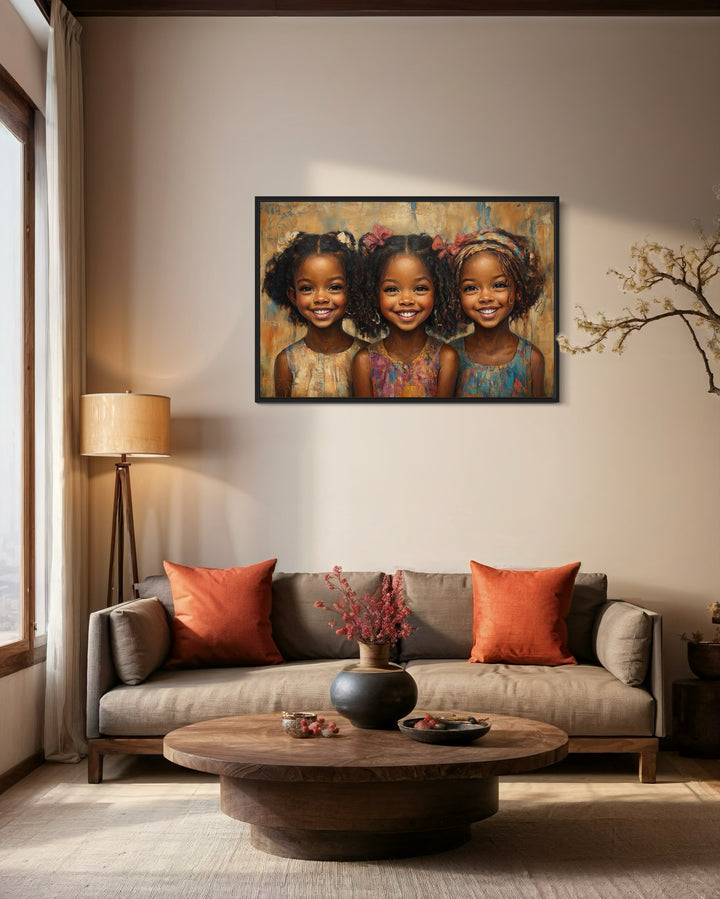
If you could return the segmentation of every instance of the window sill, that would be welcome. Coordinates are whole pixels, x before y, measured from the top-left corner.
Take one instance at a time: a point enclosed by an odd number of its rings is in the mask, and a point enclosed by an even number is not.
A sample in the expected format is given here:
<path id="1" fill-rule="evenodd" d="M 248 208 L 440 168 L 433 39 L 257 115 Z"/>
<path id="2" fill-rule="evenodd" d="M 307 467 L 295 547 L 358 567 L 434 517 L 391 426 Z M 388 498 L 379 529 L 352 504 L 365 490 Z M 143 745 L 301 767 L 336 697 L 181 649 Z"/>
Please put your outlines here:
<path id="1" fill-rule="evenodd" d="M 23 648 L 16 651 L 9 647 L 0 650 L 0 678 L 44 662 L 46 659 L 46 643 L 44 642 L 31 648 Z"/>

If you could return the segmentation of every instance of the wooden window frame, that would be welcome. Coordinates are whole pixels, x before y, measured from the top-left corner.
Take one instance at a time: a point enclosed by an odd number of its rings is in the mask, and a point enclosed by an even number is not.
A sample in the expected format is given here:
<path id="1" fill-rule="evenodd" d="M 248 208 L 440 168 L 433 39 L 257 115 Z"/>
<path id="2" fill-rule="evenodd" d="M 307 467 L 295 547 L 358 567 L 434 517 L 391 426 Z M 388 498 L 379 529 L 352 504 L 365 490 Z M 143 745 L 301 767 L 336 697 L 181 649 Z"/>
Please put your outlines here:
<path id="1" fill-rule="evenodd" d="M 0 647 L 0 678 L 43 661 L 45 657 L 45 641 L 35 638 L 35 476 L 35 432 L 34 409 L 35 385 L 34 369 L 35 323 L 35 169 L 34 136 L 35 105 L 7 71 L 0 65 L 0 122 L 22 142 L 24 150 L 23 166 L 24 171 L 23 324 L 23 468 L 22 609 L 22 634 L 19 640 Z"/>

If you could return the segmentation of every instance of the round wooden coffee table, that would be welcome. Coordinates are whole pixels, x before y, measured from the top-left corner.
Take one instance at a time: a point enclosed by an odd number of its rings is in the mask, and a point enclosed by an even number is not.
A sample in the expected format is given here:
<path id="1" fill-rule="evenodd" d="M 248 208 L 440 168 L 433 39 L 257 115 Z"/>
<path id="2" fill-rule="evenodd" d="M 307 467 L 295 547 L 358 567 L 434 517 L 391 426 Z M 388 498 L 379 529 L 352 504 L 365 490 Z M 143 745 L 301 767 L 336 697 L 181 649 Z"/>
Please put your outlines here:
<path id="1" fill-rule="evenodd" d="M 568 735 L 554 726 L 528 719 L 490 715 L 491 732 L 470 746 L 433 745 L 417 742 L 397 731 L 356 729 L 349 721 L 330 712 L 318 713 L 337 722 L 341 734 L 331 738 L 295 739 L 282 732 L 280 712 L 210 720 L 173 730 L 164 739 L 164 757 L 182 766 L 219 775 L 222 812 L 251 825 L 250 839 L 253 847 L 279 856 L 318 860 L 361 860 L 420 855 L 454 848 L 470 840 L 472 823 L 490 817 L 498 810 L 498 777 L 548 766 L 567 756 Z"/>

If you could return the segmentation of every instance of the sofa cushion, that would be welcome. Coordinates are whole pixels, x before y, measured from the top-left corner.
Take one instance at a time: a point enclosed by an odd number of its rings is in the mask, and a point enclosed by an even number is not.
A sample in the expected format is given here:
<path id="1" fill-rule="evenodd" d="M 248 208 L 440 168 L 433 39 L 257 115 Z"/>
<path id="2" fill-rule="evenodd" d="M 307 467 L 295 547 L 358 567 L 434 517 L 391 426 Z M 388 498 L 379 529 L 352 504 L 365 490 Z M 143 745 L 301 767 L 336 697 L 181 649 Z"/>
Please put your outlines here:
<path id="1" fill-rule="evenodd" d="M 567 647 L 567 627 L 565 621 L 570 609 L 573 587 L 580 563 L 573 563 L 555 568 L 538 570 L 510 570 L 496 569 L 471 560 L 473 591 L 473 620 L 474 642 L 470 658 L 473 662 L 506 662 L 518 664 L 555 665 L 577 664 Z"/>
<path id="2" fill-rule="evenodd" d="M 575 580 L 570 611 L 566 620 L 568 635 L 568 649 L 578 661 L 596 663 L 597 659 L 595 654 L 593 633 L 596 615 L 607 600 L 607 575 L 600 573 L 587 573 L 579 572 Z"/>
<path id="3" fill-rule="evenodd" d="M 272 559 L 253 565 L 223 569 L 191 567 L 168 562 L 163 563 L 171 583 L 175 613 L 172 619 L 172 650 L 165 667 L 172 668 L 220 667 L 225 666 L 275 664 L 283 660 L 272 638 L 270 620 L 272 576 L 277 560 Z"/>
<path id="4" fill-rule="evenodd" d="M 493 664 L 473 664 L 460 660 L 418 660 L 408 664 L 407 669 L 418 685 L 417 708 L 437 712 L 460 710 L 480 715 L 499 714 L 526 717 L 553 724 L 573 736 L 652 736 L 655 724 L 655 701 L 648 691 L 625 685 L 599 665 L 552 666 Z"/>
<path id="5" fill-rule="evenodd" d="M 347 663 L 347 659 L 292 662 L 272 666 L 181 670 L 159 669 L 138 687 L 119 685 L 102 696 L 99 705 L 99 729 L 102 734 L 116 736 L 146 736 L 163 735 L 178 727 L 213 718 L 278 711 L 278 734 L 281 734 L 281 711 L 331 710 L 330 687 L 333 679 Z"/>
<path id="6" fill-rule="evenodd" d="M 338 594 L 331 592 L 325 580 L 325 575 L 320 573 L 278 573 L 273 577 L 271 622 L 274 641 L 285 660 L 355 658 L 359 656 L 358 643 L 338 634 L 328 625 L 333 616 L 326 611 L 315 607 L 315 602 L 320 600 L 329 606 Z M 382 586 L 382 572 L 343 572 L 344 576 L 358 595 L 376 593 Z"/>
<path id="7" fill-rule="evenodd" d="M 109 630 L 114 666 L 119 677 L 125 684 L 136 685 L 142 683 L 150 674 L 165 662 L 171 647 L 171 635 L 169 622 L 165 609 L 159 600 L 153 597 L 140 599 L 123 603 L 114 608 L 109 615 Z"/>
<path id="8" fill-rule="evenodd" d="M 595 628 L 594 639 L 595 652 L 599 661 L 608 671 L 625 684 L 632 686 L 639 686 L 644 682 L 650 661 L 652 623 L 650 618 L 641 608 L 619 601 L 608 603 L 598 616 Z"/>
<path id="9" fill-rule="evenodd" d="M 159 599 L 171 619 L 174 615 L 174 607 L 170 582 L 167 574 L 155 574 L 147 577 L 134 585 L 138 595 L 140 598 L 155 597 Z"/>
<path id="10" fill-rule="evenodd" d="M 408 621 L 417 629 L 411 636 L 400 641 L 399 648 L 399 658 L 401 662 L 423 658 L 469 659 L 473 641 L 473 606 L 472 581 L 470 573 L 428 573 L 402 570 L 405 602 L 412 611 Z"/>

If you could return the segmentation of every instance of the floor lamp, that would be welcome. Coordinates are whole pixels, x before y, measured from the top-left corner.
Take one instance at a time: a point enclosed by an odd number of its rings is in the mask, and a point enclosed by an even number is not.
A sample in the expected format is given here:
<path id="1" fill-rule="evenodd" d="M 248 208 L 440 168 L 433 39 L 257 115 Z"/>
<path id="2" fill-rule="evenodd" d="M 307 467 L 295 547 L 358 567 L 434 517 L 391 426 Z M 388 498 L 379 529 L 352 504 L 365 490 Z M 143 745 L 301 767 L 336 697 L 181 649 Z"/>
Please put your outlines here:
<path id="1" fill-rule="evenodd" d="M 133 585 L 139 581 L 128 457 L 169 456 L 170 399 L 165 396 L 128 393 L 89 394 L 81 397 L 80 451 L 83 456 L 121 456 L 116 465 L 111 544 L 108 578 L 107 605 L 112 605 L 115 562 L 117 558 L 117 601 L 122 603 L 124 596 L 125 536 L 127 531 L 133 580 Z"/>

